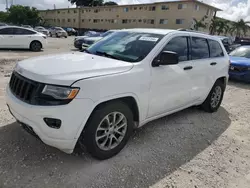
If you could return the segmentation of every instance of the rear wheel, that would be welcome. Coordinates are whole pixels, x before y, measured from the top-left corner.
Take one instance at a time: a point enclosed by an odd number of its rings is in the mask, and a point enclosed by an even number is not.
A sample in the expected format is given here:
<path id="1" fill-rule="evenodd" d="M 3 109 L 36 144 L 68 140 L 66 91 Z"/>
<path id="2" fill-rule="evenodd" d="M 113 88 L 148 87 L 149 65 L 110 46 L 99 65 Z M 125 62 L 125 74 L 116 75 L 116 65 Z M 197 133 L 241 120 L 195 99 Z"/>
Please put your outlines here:
<path id="1" fill-rule="evenodd" d="M 42 44 L 38 41 L 33 41 L 30 45 L 30 50 L 31 50 L 36 52 L 41 51 L 42 47 Z"/>
<path id="2" fill-rule="evenodd" d="M 121 102 L 112 102 L 101 106 L 96 110 L 94 111 L 89 120 L 84 131 L 79 139 L 80 145 L 84 144 L 88 152 L 94 157 L 98 159 L 102 160 L 110 158 L 120 152 L 126 144 L 130 137 L 133 129 L 133 115 L 131 111 L 127 105 Z"/>
<path id="3" fill-rule="evenodd" d="M 222 82 L 223 81 L 217 80 L 210 92 L 208 96 L 204 102 L 201 106 L 206 112 L 211 112 L 209 113 L 216 112 L 220 106 L 223 99 L 224 93 L 224 86 Z"/>

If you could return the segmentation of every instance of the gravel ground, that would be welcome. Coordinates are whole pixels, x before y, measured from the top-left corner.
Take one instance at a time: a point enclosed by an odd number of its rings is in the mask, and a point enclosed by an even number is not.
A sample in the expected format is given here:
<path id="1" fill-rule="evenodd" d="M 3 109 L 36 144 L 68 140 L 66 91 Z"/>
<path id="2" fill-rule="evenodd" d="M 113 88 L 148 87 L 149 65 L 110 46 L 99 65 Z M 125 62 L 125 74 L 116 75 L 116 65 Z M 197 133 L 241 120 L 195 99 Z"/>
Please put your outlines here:
<path id="1" fill-rule="evenodd" d="M 98 161 L 92 158 L 86 153 L 76 153 L 69 155 L 46 145 L 27 133 L 16 123 L 7 110 L 4 97 L 4 88 L 9 79 L 8 75 L 16 62 L 5 60 L 4 64 L 0 60 L 0 182 L 0 188 L 4 187 L 42 188 L 46 187 L 55 188 L 73 187 L 78 188 L 137 188 L 149 187 L 154 188 L 219 188 L 249 188 L 250 182 L 250 123 L 250 105 L 250 85 L 234 82 L 229 82 L 222 105 L 218 112 L 212 114 L 206 113 L 196 108 L 191 108 L 154 121 L 135 131 L 127 146 L 116 156 L 106 161 Z"/>

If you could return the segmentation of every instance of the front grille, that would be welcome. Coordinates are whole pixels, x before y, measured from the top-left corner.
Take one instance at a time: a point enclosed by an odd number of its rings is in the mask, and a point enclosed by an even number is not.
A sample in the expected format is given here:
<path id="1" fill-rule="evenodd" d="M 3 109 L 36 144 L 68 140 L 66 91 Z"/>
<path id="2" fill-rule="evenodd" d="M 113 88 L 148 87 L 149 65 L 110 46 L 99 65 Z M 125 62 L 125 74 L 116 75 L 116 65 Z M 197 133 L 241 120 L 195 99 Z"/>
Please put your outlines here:
<path id="1" fill-rule="evenodd" d="M 16 97 L 22 101 L 30 104 L 32 103 L 32 99 L 35 94 L 35 93 L 39 87 L 39 83 L 26 78 L 22 76 L 15 72 L 13 72 L 13 73 L 10 80 L 9 87 L 11 91 Z"/>

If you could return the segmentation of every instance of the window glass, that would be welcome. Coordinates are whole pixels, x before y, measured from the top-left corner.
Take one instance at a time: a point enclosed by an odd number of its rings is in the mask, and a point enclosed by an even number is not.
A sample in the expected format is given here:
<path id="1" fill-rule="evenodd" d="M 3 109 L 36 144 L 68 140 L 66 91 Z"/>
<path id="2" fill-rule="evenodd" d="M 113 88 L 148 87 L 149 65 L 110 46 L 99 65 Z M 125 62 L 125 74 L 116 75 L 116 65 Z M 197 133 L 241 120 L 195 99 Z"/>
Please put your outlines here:
<path id="1" fill-rule="evenodd" d="M 179 61 L 187 61 L 188 59 L 188 48 L 187 37 L 176 37 L 172 39 L 168 42 L 168 44 L 164 47 L 163 51 L 169 51 L 176 52 L 178 55 Z"/>
<path id="2" fill-rule="evenodd" d="M 138 62 L 144 59 L 161 39 L 165 36 L 164 35 L 148 33 L 131 32 L 121 31 L 119 32 L 115 32 L 109 36 L 106 37 L 91 46 L 87 49 L 87 53 L 89 53 L 97 55 L 104 56 L 108 58 L 112 58 L 124 61 L 131 62 Z"/>
<path id="3" fill-rule="evenodd" d="M 35 32 L 29 30 L 18 28 L 13 28 L 13 34 L 16 35 L 26 35 L 35 34 Z"/>
<path id="4" fill-rule="evenodd" d="M 210 57 L 219 57 L 224 56 L 223 50 L 222 49 L 220 45 L 217 41 L 212 40 L 208 40 L 210 51 Z"/>
<path id="5" fill-rule="evenodd" d="M 166 19 L 160 19 L 159 24 L 168 24 L 168 20 Z"/>
<path id="6" fill-rule="evenodd" d="M 191 52 L 192 51 L 191 55 L 193 60 L 200 59 L 210 58 L 209 57 L 209 51 L 208 44 L 205 38 L 193 37 L 192 36 L 191 43 L 192 48 Z"/>
<path id="7" fill-rule="evenodd" d="M 184 19 L 176 19 L 176 24 L 183 24 L 184 23 Z"/>
<path id="8" fill-rule="evenodd" d="M 0 35 L 12 35 L 13 33 L 13 32 L 12 28 L 3 28 L 5 29 L 0 29 Z"/>

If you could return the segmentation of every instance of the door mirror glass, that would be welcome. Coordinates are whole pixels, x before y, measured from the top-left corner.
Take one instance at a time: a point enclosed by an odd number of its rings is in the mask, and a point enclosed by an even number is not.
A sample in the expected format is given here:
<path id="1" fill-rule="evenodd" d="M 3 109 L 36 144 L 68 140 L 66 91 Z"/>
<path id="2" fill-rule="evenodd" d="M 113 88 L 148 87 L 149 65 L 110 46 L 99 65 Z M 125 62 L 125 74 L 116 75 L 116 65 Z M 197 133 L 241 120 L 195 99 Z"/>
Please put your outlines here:
<path id="1" fill-rule="evenodd" d="M 178 64 L 178 54 L 174 52 L 170 51 L 164 51 L 159 55 L 159 59 L 157 60 L 158 66 L 161 65 L 171 65 Z"/>

